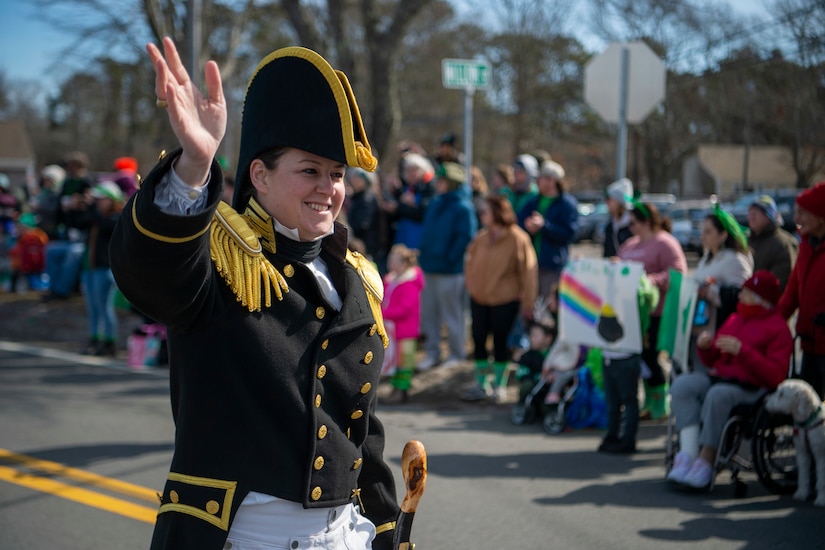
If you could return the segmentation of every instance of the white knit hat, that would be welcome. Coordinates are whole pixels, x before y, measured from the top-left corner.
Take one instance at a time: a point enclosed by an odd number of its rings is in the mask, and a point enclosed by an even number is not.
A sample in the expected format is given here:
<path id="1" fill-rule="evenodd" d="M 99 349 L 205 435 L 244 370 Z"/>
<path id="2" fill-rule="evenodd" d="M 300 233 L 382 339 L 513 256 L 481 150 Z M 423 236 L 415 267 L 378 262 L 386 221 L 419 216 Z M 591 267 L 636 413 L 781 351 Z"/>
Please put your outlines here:
<path id="1" fill-rule="evenodd" d="M 51 164 L 44 167 L 41 171 L 41 177 L 49 179 L 59 186 L 64 181 L 65 177 L 65 170 L 60 166 L 55 164 Z"/>
<path id="2" fill-rule="evenodd" d="M 523 154 L 516 157 L 514 164 L 521 165 L 530 178 L 533 179 L 537 178 L 539 171 L 538 162 L 534 156 L 527 154 Z"/>
<path id="3" fill-rule="evenodd" d="M 615 181 L 606 188 L 606 196 L 615 200 L 621 204 L 628 206 L 631 204 L 634 192 L 632 182 L 627 178 L 622 178 Z"/>

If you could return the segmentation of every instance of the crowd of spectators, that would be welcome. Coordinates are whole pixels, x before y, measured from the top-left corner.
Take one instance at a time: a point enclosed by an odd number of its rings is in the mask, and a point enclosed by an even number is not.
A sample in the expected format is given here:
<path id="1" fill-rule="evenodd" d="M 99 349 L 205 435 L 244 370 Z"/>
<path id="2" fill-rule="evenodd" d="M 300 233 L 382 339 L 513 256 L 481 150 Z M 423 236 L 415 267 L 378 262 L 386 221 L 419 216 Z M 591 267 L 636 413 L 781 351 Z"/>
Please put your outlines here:
<path id="1" fill-rule="evenodd" d="M 88 355 L 117 355 L 117 317 L 114 310 L 116 291 L 108 261 L 109 239 L 123 204 L 138 188 L 138 163 L 134 157 L 119 157 L 114 160 L 109 170 L 92 172 L 87 154 L 77 150 L 65 155 L 59 162 L 45 165 L 33 182 L 12 187 L 6 174 L 0 174 L 0 279 L 3 292 L 35 291 L 42 293 L 42 302 L 64 300 L 81 294 L 86 302 L 89 324 L 89 341 L 77 344 L 80 351 Z"/>
<path id="2" fill-rule="evenodd" d="M 577 202 L 568 188 L 564 166 L 543 152 L 517 154 L 509 163 L 499 163 L 487 176 L 478 166 L 465 166 L 456 135 L 446 134 L 431 154 L 416 142 L 401 141 L 397 169 L 373 174 L 356 168 L 346 173 L 347 196 L 340 220 L 349 226 L 351 247 L 373 260 L 382 275 L 393 275 L 387 260 L 392 249 L 405 251 L 405 260 L 423 277 L 417 297 L 418 329 L 404 335 L 403 373 L 395 379 L 406 400 L 412 372 L 473 360 L 479 385 L 468 390 L 468 399 L 500 399 L 509 366 L 529 347 L 528 328 L 535 323 L 533 304 L 545 302 L 556 291 L 578 226 Z M 100 201 L 112 200 L 115 210 L 102 216 L 115 220 L 120 206 L 138 188 L 137 161 L 130 157 L 115 158 L 108 172 L 91 172 L 87 155 L 73 151 L 56 163 L 44 165 L 34 186 L 14 189 L 5 175 L 0 173 L 0 271 L 4 292 L 25 286 L 43 292 L 43 301 L 61 300 L 91 286 L 90 270 L 107 269 L 96 221 L 101 220 Z M 717 205 L 704 220 L 702 234 L 703 254 L 693 274 L 703 315 L 696 318 L 690 346 L 691 366 L 704 367 L 696 342 L 701 332 L 713 334 L 736 309 L 741 287 L 758 270 L 768 270 L 778 278 L 782 298 L 776 304 L 786 319 L 798 312 L 796 331 L 802 339 L 804 374 L 821 393 L 825 392 L 823 355 L 813 336 L 825 331 L 825 311 L 807 286 L 822 269 L 825 228 L 825 192 L 822 183 L 799 194 L 795 219 L 801 231 L 793 236 L 785 230 L 773 198 L 762 195 L 750 206 L 746 231 Z M 610 218 L 605 227 L 604 256 L 643 262 L 646 276 L 662 297 L 668 292 L 670 269 L 686 273 L 687 261 L 678 243 L 668 232 L 668 219 L 652 204 L 638 202 L 632 181 L 623 178 L 604 188 Z M 651 311 L 642 355 L 631 360 L 627 375 L 618 381 L 616 402 L 627 411 L 634 379 L 644 376 L 646 397 L 639 414 L 659 419 L 668 415 L 668 373 L 663 369 L 656 346 L 663 300 Z M 111 327 L 92 328 L 86 352 L 112 354 Z M 603 360 L 612 376 L 630 357 L 607 354 Z M 90 307 L 90 319 L 111 320 L 106 308 Z M 627 438 L 619 447 L 632 451 L 632 442 Z M 106 273 L 96 275 L 94 281 L 107 281 Z"/>

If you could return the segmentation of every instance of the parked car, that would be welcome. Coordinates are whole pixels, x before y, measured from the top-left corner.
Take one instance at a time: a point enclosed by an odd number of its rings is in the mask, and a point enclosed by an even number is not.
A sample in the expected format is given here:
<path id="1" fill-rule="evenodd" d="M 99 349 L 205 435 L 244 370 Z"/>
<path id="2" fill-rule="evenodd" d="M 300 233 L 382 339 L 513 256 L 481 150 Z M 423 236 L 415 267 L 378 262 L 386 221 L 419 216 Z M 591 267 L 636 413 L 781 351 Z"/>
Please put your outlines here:
<path id="1" fill-rule="evenodd" d="M 668 193 L 642 193 L 639 198 L 640 202 L 654 204 L 660 212 L 663 212 L 672 205 L 677 202 L 677 198 L 675 195 Z"/>
<path id="2" fill-rule="evenodd" d="M 671 220 L 672 224 L 671 231 L 686 252 L 693 252 L 702 253 L 701 233 L 703 220 L 711 212 L 711 204 L 708 198 L 700 200 L 678 200 L 665 208 L 663 214 Z"/>
<path id="3" fill-rule="evenodd" d="M 579 225 L 574 242 L 579 242 L 585 240 L 590 240 L 596 242 L 603 242 L 603 226 L 607 223 L 609 216 L 606 202 L 594 203 L 579 203 L 578 207 L 579 217 L 578 219 Z M 600 232 L 602 236 L 602 241 L 596 240 Z"/>

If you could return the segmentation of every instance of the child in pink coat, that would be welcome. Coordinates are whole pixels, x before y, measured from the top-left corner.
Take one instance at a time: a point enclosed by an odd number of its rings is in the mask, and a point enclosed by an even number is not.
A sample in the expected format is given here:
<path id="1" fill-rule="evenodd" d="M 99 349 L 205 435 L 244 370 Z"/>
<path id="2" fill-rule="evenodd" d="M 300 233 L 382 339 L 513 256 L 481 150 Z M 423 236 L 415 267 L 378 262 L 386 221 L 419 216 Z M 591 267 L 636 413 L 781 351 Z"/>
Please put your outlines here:
<path id="1" fill-rule="evenodd" d="M 415 251 L 401 244 L 396 244 L 391 248 L 387 262 L 388 272 L 384 279 L 384 297 L 382 308 L 384 320 L 392 322 L 395 327 L 395 346 L 398 358 L 396 371 L 391 380 L 394 390 L 390 399 L 406 403 L 415 365 L 415 356 L 420 329 L 421 307 L 421 295 L 424 285 L 423 273 L 417 264 L 417 256 Z"/>

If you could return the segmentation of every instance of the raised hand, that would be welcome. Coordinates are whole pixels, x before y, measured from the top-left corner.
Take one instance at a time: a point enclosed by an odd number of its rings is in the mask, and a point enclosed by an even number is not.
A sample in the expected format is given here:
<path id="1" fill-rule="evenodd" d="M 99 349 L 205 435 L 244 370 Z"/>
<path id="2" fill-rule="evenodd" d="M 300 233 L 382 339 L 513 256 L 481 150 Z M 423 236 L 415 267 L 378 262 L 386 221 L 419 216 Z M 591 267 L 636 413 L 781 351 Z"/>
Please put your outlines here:
<path id="1" fill-rule="evenodd" d="M 159 106 L 166 105 L 170 124 L 184 151 L 175 166 L 176 173 L 190 186 L 200 186 L 206 181 L 210 166 L 225 132 L 227 119 L 226 106 L 219 69 L 214 61 L 207 62 L 204 72 L 208 97 L 203 96 L 190 79 L 171 38 L 165 37 L 163 41 L 163 55 L 155 44 L 147 44 L 146 48 L 156 73 L 155 88 Z"/>

